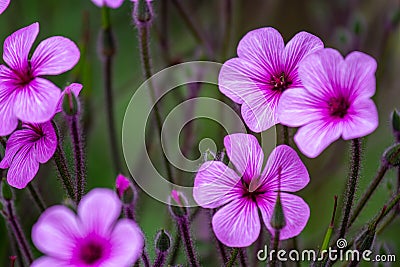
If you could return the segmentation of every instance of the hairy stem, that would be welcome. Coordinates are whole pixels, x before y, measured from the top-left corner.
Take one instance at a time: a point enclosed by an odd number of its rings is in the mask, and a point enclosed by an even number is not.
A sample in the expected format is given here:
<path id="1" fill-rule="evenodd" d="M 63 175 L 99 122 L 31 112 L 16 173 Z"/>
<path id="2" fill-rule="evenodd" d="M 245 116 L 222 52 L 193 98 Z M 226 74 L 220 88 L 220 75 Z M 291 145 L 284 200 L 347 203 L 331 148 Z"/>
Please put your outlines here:
<path id="1" fill-rule="evenodd" d="M 151 79 L 152 75 L 151 58 L 149 44 L 149 40 L 150 20 L 142 23 L 138 23 L 138 35 L 140 46 L 140 53 L 143 69 L 142 69 L 144 77 L 148 81 L 150 94 L 151 99 L 154 104 L 154 111 L 157 129 L 159 134 L 160 141 L 161 143 L 162 120 L 161 113 L 159 107 L 159 103 L 155 100 L 157 100 L 156 95 L 156 90 L 153 83 Z M 167 176 L 170 182 L 174 181 L 171 167 L 165 153 L 164 154 L 161 147 L 162 156 L 167 173 Z"/>
<path id="2" fill-rule="evenodd" d="M 178 230 L 174 238 L 174 243 L 170 259 L 168 264 L 170 265 L 174 265 L 177 257 L 178 255 L 179 249 L 181 245 L 181 240 L 180 235 Z"/>
<path id="3" fill-rule="evenodd" d="M 147 253 L 146 249 L 144 249 L 142 255 L 142 259 L 144 267 L 150 267 L 150 262 L 149 257 Z"/>
<path id="4" fill-rule="evenodd" d="M 60 178 L 64 188 L 66 191 L 69 198 L 75 201 L 77 199 L 75 195 L 75 191 L 73 185 L 71 176 L 65 155 L 63 150 L 60 144 L 58 144 L 56 151 L 53 158 L 59 173 Z"/>
<path id="5" fill-rule="evenodd" d="M 115 43 L 114 38 L 112 33 L 111 22 L 109 14 L 109 8 L 105 6 L 102 9 L 102 40 L 101 45 L 102 49 L 103 69 L 103 79 L 105 93 L 106 109 L 108 128 L 109 141 L 113 163 L 115 174 L 119 173 L 121 170 L 121 163 L 118 146 L 115 122 L 114 112 L 115 108 L 114 107 L 112 78 L 113 76 L 113 61 L 115 53 Z"/>
<path id="6" fill-rule="evenodd" d="M 154 261 L 153 267 L 162 267 L 164 264 L 166 260 L 166 253 L 161 251 L 157 254 L 156 258 L 155 263 Z"/>
<path id="7" fill-rule="evenodd" d="M 15 214 L 12 201 L 8 200 L 6 201 L 7 215 L 7 216 L 9 223 L 11 229 L 18 244 L 19 248 L 23 254 L 27 262 L 30 264 L 33 262 L 33 257 L 32 252 L 30 248 L 24 233 L 23 233 L 19 220 Z"/>
<path id="8" fill-rule="evenodd" d="M 190 266 L 194 267 L 198 267 L 200 266 L 194 249 L 192 239 L 190 234 L 189 221 L 186 215 L 178 219 L 178 224 L 179 230 L 183 239 L 187 256 L 187 258 L 190 264 Z"/>
<path id="9" fill-rule="evenodd" d="M 378 185 L 379 185 L 386 173 L 389 168 L 386 164 L 382 164 L 378 171 L 378 172 L 373 180 L 359 201 L 352 214 L 348 227 L 350 227 L 355 221 L 362 210 L 365 206 L 367 202 L 375 191 Z"/>
<path id="10" fill-rule="evenodd" d="M 79 124 L 77 116 L 72 116 L 70 123 L 70 128 L 73 144 L 74 157 L 75 161 L 76 178 L 75 183 L 76 181 L 76 203 L 79 203 L 84 193 L 85 186 L 86 182 L 85 180 L 84 159 L 82 143 L 81 138 L 81 133 L 79 129 Z"/>
<path id="11" fill-rule="evenodd" d="M 362 148 L 360 139 L 352 139 L 352 157 L 351 168 L 347 186 L 344 205 L 344 210 L 340 228 L 339 233 L 339 238 L 343 238 L 348 230 L 350 214 L 352 208 L 359 177 L 361 164 L 361 156 Z"/>
<path id="12" fill-rule="evenodd" d="M 278 251 L 280 238 L 280 230 L 275 230 L 275 233 L 272 240 L 272 247 L 276 253 Z M 277 266 L 277 258 L 275 255 L 271 260 L 271 266 L 273 267 Z"/>
<path id="13" fill-rule="evenodd" d="M 28 189 L 32 198 L 34 201 L 36 205 L 40 211 L 40 212 L 44 212 L 46 208 L 46 206 L 44 202 L 39 193 L 35 187 L 32 183 L 29 183 L 28 185 Z"/>
<path id="14" fill-rule="evenodd" d="M 237 256 L 239 252 L 239 248 L 233 248 L 231 254 L 231 256 L 229 260 L 226 265 L 226 267 L 232 267 L 236 261 Z"/>

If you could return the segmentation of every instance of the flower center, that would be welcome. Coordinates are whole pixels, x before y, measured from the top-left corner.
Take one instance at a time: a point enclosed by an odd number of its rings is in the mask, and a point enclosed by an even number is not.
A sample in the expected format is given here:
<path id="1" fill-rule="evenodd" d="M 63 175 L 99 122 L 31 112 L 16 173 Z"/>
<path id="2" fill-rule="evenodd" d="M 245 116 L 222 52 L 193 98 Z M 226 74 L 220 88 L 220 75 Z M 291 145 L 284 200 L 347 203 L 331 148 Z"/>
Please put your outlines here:
<path id="1" fill-rule="evenodd" d="M 18 77 L 19 79 L 18 84 L 22 86 L 28 85 L 35 77 L 33 75 L 30 61 L 28 61 L 28 65 L 27 68 L 21 71 L 14 71 L 14 72 Z"/>
<path id="2" fill-rule="evenodd" d="M 86 244 L 81 248 L 80 254 L 80 258 L 84 263 L 89 265 L 94 263 L 103 257 L 103 247 L 100 245 L 93 242 L 91 242 Z"/>
<path id="3" fill-rule="evenodd" d="M 244 180 L 243 177 L 241 180 L 243 188 L 242 198 L 248 198 L 252 200 L 254 202 L 256 202 L 257 195 L 263 194 L 266 193 L 260 190 L 256 189 L 255 190 L 250 188 L 251 186 L 251 184 L 247 184 Z"/>
<path id="4" fill-rule="evenodd" d="M 328 106 L 330 115 L 334 117 L 336 117 L 343 118 L 348 112 L 349 106 L 350 106 L 348 102 L 344 97 L 340 97 L 336 98 L 332 97 L 328 102 Z"/>
<path id="5" fill-rule="evenodd" d="M 285 74 L 283 71 L 280 75 L 272 75 L 272 77 L 270 79 L 269 84 L 273 86 L 272 90 L 282 92 L 288 88 L 292 83 Z"/>

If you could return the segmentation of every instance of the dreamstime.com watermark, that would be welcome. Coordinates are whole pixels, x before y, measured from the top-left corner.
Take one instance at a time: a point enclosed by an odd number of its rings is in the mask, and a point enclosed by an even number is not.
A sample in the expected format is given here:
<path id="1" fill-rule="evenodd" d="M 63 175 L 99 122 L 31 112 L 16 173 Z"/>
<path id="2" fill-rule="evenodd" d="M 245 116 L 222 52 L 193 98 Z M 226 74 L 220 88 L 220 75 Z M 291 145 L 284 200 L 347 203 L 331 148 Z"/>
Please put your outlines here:
<path id="1" fill-rule="evenodd" d="M 260 261 L 271 261 L 274 257 L 279 261 L 283 262 L 290 261 L 304 261 L 313 262 L 326 260 L 335 261 L 344 261 L 348 262 L 353 261 L 361 262 L 359 261 L 374 262 L 396 262 L 396 255 L 392 254 L 379 254 L 373 255 L 373 252 L 371 250 L 359 251 L 354 249 L 342 250 L 347 247 L 347 241 L 344 239 L 339 239 L 336 244 L 339 249 L 334 249 L 330 247 L 326 250 L 319 251 L 313 250 L 304 250 L 300 251 L 292 249 L 288 251 L 283 249 L 277 250 L 273 249 L 269 251 L 267 245 L 262 249 L 257 252 L 257 259 Z"/>

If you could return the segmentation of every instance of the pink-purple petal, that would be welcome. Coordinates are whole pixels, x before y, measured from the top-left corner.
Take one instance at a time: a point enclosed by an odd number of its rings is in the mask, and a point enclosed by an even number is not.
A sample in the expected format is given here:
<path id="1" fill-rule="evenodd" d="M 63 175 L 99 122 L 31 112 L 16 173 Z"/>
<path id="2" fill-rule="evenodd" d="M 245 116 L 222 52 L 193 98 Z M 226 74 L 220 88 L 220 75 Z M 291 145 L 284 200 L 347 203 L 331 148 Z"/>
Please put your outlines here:
<path id="1" fill-rule="evenodd" d="M 3 50 L 3 60 L 14 70 L 21 73 L 25 73 L 25 71 L 28 67 L 28 56 L 31 48 L 39 32 L 39 23 L 36 22 L 28 26 L 18 30 L 5 39 Z"/>
<path id="2" fill-rule="evenodd" d="M 352 105 L 348 111 L 348 115 L 344 119 L 342 126 L 343 130 L 342 135 L 343 139 L 348 140 L 365 136 L 371 134 L 378 126 L 378 112 L 376 107 L 374 103 L 371 99 L 357 99 Z"/>
<path id="3" fill-rule="evenodd" d="M 261 68 L 265 68 L 270 73 L 278 73 L 282 70 L 281 68 L 282 58 L 282 54 L 284 50 L 284 42 L 282 36 L 276 29 L 269 27 L 249 31 L 240 41 L 237 49 L 237 53 L 239 57 L 255 64 Z"/>
<path id="4" fill-rule="evenodd" d="M 207 161 L 201 166 L 196 175 L 194 183 L 193 196 L 196 202 L 201 206 L 205 208 L 216 208 L 225 204 L 239 197 L 240 197 L 240 191 L 237 186 L 240 181 L 240 177 L 231 169 L 223 163 L 219 161 Z"/>
<path id="5" fill-rule="evenodd" d="M 309 207 L 305 201 L 301 198 L 295 195 L 286 193 L 281 193 L 281 201 L 285 218 L 286 225 L 280 232 L 280 240 L 288 239 L 294 237 L 298 235 L 302 232 L 306 225 L 310 216 L 310 211 Z M 276 201 L 277 193 L 269 192 L 267 194 L 261 195 L 257 200 L 258 206 L 261 212 L 262 217 L 264 222 L 273 237 L 275 232 L 270 223 Z"/>
<path id="6" fill-rule="evenodd" d="M 10 167 L 7 173 L 7 181 L 9 185 L 16 188 L 21 189 L 25 188 L 30 181 L 35 177 L 39 169 L 39 164 L 37 161 L 33 152 L 33 144 L 29 145 L 23 145 L 20 149 L 15 155 L 10 164 Z"/>
<path id="7" fill-rule="evenodd" d="M 244 102 L 241 108 L 241 113 L 244 121 L 251 131 L 259 133 L 268 129 L 279 122 L 278 117 L 276 113 L 276 108 L 281 94 L 273 91 L 266 91 L 264 96 L 249 98 Z"/>
<path id="8" fill-rule="evenodd" d="M 21 120 L 25 122 L 37 123 L 41 123 L 49 121 L 54 116 L 57 104 L 60 97 L 61 92 L 59 88 L 55 86 L 52 82 L 42 78 L 36 78 L 27 85 L 21 88 L 19 88 L 15 95 L 14 108 L 14 112 L 17 117 Z"/>
<path id="9" fill-rule="evenodd" d="M 302 60 L 299 64 L 298 74 L 307 92 L 313 97 L 317 97 L 323 100 L 331 96 L 335 96 L 340 93 L 341 89 L 340 73 L 346 67 L 342 55 L 336 50 L 329 48 L 321 49 L 311 54 Z"/>
<path id="10" fill-rule="evenodd" d="M 309 33 L 305 32 L 298 32 L 286 45 L 283 54 L 283 61 L 285 66 L 284 71 L 289 76 L 292 81 L 292 86 L 300 86 L 301 82 L 298 77 L 297 73 L 298 65 L 302 59 L 303 59 L 308 55 L 324 47 L 323 42 L 317 37 Z"/>
<path id="11" fill-rule="evenodd" d="M 91 0 L 96 6 L 100 7 L 107 6 L 107 7 L 115 9 L 121 6 L 124 0 Z"/>
<path id="12" fill-rule="evenodd" d="M 261 66 L 240 58 L 233 58 L 224 63 L 219 74 L 219 82 L 218 82 L 220 91 L 235 102 L 241 104 L 249 98 L 263 98 L 261 90 L 268 90 L 268 87 L 265 83 L 267 77 L 269 77 L 269 73 Z"/>
<path id="13" fill-rule="evenodd" d="M 67 71 L 71 69 L 78 63 L 80 56 L 80 52 L 76 44 L 67 38 L 59 36 L 55 36 L 44 40 L 39 44 L 34 53 L 31 59 L 32 70 L 34 76 L 49 75 L 57 75 Z"/>
<path id="14" fill-rule="evenodd" d="M 116 266 L 127 267 L 131 266 L 138 260 L 142 253 L 144 245 L 144 237 L 142 232 L 138 225 L 134 221 L 126 219 L 120 219 L 117 223 L 112 233 L 110 242 L 112 247 L 111 252 L 107 261 L 108 266 Z"/>
<path id="15" fill-rule="evenodd" d="M 346 56 L 345 60 L 346 66 L 346 71 L 342 73 L 342 87 L 349 88 L 350 99 L 359 98 L 370 98 L 375 94 L 376 84 L 375 71 L 376 73 L 377 65 L 376 60 L 370 56 L 361 52 L 355 51 Z"/>
<path id="16" fill-rule="evenodd" d="M 256 203 L 246 198 L 241 198 L 232 201 L 217 211 L 212 220 L 212 224 L 213 230 L 218 240 L 227 246 L 232 247 L 249 247 L 258 237 L 261 229 L 260 220 Z"/>
<path id="17" fill-rule="evenodd" d="M 320 98 L 314 97 L 306 90 L 302 88 L 292 88 L 294 89 L 289 89 L 283 93 L 280 99 L 277 110 L 279 120 L 281 124 L 292 127 L 298 127 L 316 120 L 321 119 L 324 115 L 323 107 L 326 105 Z"/>
<path id="18" fill-rule="evenodd" d="M 121 202 L 117 196 L 116 193 L 109 189 L 97 188 L 89 192 L 81 201 L 78 207 L 78 214 L 82 222 L 82 225 L 85 232 L 91 232 L 96 233 L 102 236 L 107 236 L 112 228 L 113 224 L 117 219 L 120 215 L 121 211 Z"/>
<path id="19" fill-rule="evenodd" d="M 263 162 L 264 156 L 263 152 L 259 144 L 257 139 L 252 135 L 239 133 L 229 135 L 224 138 L 224 145 L 226 149 L 227 154 L 230 160 L 234 166 L 237 170 L 239 174 L 243 178 L 245 182 L 249 183 L 251 179 L 260 175 Z"/>
<path id="20" fill-rule="evenodd" d="M 269 157 L 263 173 L 261 176 L 263 180 L 259 182 L 262 183 L 262 187 L 269 191 L 275 191 L 279 190 L 279 176 L 280 178 L 280 190 L 288 192 L 295 192 L 300 190 L 306 186 L 309 182 L 310 178 L 307 170 L 305 166 L 299 157 L 295 150 L 288 146 L 284 145 L 280 145 L 273 150 Z"/>
<path id="21" fill-rule="evenodd" d="M 53 206 L 44 211 L 37 222 L 33 227 L 32 232 L 32 241 L 39 250 L 48 256 L 63 260 L 68 260 L 72 258 L 74 249 L 76 244 L 76 241 L 83 236 L 82 228 L 76 215 L 69 209 L 63 206 Z"/>
<path id="22" fill-rule="evenodd" d="M 44 256 L 42 256 L 34 261 L 30 266 L 31 267 L 50 267 L 48 266 L 55 267 L 72 267 L 66 261 L 60 260 L 56 258 Z M 76 267 L 78 266 L 73 266 Z"/>
<path id="23" fill-rule="evenodd" d="M 303 126 L 299 129 L 294 137 L 295 142 L 302 153 L 308 157 L 313 158 L 317 157 L 319 154 L 333 142 L 337 140 L 342 134 L 342 127 L 340 123 L 331 122 L 327 122 L 322 120 L 318 120 L 310 123 Z"/>
<path id="24" fill-rule="evenodd" d="M 10 0 L 0 0 L 0 14 L 1 14 L 6 10 L 10 3 Z"/>
<path id="25" fill-rule="evenodd" d="M 42 131 L 43 135 L 40 139 L 35 142 L 34 151 L 36 160 L 41 163 L 45 163 L 50 160 L 53 156 L 56 150 L 58 143 L 58 141 L 56 133 L 54 128 L 51 122 L 47 122 L 42 124 L 37 125 L 33 125 Z"/>

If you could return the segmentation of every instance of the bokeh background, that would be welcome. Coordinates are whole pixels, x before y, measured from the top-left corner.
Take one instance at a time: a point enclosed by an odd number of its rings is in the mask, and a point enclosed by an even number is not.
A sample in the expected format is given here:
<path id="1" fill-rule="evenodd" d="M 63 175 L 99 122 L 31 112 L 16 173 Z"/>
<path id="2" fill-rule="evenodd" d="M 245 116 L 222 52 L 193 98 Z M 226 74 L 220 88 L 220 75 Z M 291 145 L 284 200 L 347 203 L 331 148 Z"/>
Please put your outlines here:
<path id="1" fill-rule="evenodd" d="M 400 8 L 399 1 L 315 0 L 217 0 L 190 0 L 180 1 L 208 44 L 212 53 L 206 53 L 202 43 L 195 38 L 172 0 L 154 0 L 155 19 L 151 34 L 152 59 L 154 72 L 176 63 L 197 60 L 209 60 L 223 63 L 227 59 L 235 56 L 237 45 L 242 36 L 250 30 L 261 27 L 272 26 L 278 29 L 287 41 L 297 32 L 304 30 L 319 36 L 327 47 L 333 47 L 345 54 L 352 50 L 359 50 L 374 56 L 378 62 L 377 79 L 377 91 L 374 98 L 379 110 L 380 126 L 376 131 L 365 139 L 363 168 L 358 191 L 358 197 L 370 182 L 379 166 L 382 152 L 394 142 L 390 122 L 390 113 L 395 107 L 400 108 L 400 38 L 399 32 Z M 11 0 L 10 6 L 0 18 L 0 44 L 11 33 L 36 21 L 40 22 L 40 33 L 34 46 L 49 36 L 62 35 L 74 40 L 81 49 L 81 61 L 74 70 L 50 79 L 62 88 L 69 82 L 81 82 L 84 86 L 82 94 L 87 162 L 87 188 L 102 187 L 113 188 L 115 179 L 108 142 L 104 93 L 102 82 L 101 61 L 98 56 L 98 38 L 101 22 L 101 10 L 88 0 L 55 1 L 51 0 Z M 331 215 L 334 194 L 340 196 L 348 176 L 349 143 L 337 141 L 315 160 L 302 157 L 311 175 L 311 183 L 299 193 L 311 207 L 311 216 L 307 226 L 298 239 L 299 248 L 315 248 L 320 246 Z M 113 80 L 116 108 L 116 119 L 118 136 L 120 141 L 123 117 L 131 96 L 143 81 L 136 30 L 132 18 L 132 3 L 126 0 L 120 9 L 110 11 L 117 48 Z M 136 212 L 138 220 L 146 236 L 149 253 L 153 255 L 153 239 L 158 229 L 165 228 L 172 233 L 176 230 L 170 220 L 166 206 L 141 192 Z M 41 166 L 40 172 L 33 182 L 39 189 L 48 206 L 64 202 L 62 190 L 53 162 Z M 197 242 L 199 255 L 203 266 L 218 266 L 213 242 L 208 241 L 210 229 L 207 212 L 201 212 L 194 223 L 193 234 Z M 388 174 L 352 229 L 357 230 L 378 212 L 397 187 L 397 171 L 391 170 Z M 187 125 L 192 128 L 191 132 L 184 129 L 181 139 L 186 138 L 187 132 L 194 141 L 187 157 L 196 158 L 200 156 L 197 146 L 201 138 L 210 137 L 221 148 L 221 129 L 217 123 L 202 119 Z M 26 234 L 30 237 L 30 229 L 40 215 L 26 190 L 16 191 L 16 206 Z M 377 251 L 381 249 L 387 253 L 398 253 L 400 245 L 399 233 L 400 223 L 396 218 L 378 237 L 375 243 Z M 9 266 L 8 256 L 14 254 L 14 246 L 10 241 L 5 222 L 0 217 L 0 266 Z M 221 99 L 217 86 L 201 86 L 198 94 Z M 162 100 L 165 113 L 179 103 L 179 99 L 171 93 Z M 182 183 L 190 185 L 193 181 L 194 174 L 185 173 Z M 189 92 L 185 86 L 180 91 L 180 96 L 188 97 Z M 178 262 L 186 263 L 185 256 L 181 255 Z M 161 162 L 158 156 L 156 152 L 155 162 Z M 63 141 L 68 144 L 67 134 Z"/>

